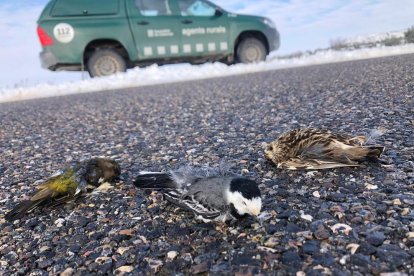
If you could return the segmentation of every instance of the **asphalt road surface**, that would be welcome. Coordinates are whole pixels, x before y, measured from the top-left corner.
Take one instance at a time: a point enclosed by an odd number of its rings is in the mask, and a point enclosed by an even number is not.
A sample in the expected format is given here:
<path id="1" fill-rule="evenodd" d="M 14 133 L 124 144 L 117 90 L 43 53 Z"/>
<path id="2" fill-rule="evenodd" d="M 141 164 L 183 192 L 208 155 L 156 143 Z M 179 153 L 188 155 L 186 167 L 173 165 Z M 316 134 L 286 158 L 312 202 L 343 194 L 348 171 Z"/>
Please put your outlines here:
<path id="1" fill-rule="evenodd" d="M 0 104 L 0 275 L 42 275 L 64 273 L 63 275 L 114 274 L 130 273 L 134 275 L 156 273 L 164 274 L 257 275 L 359 275 L 402 272 L 394 275 L 414 275 L 414 54 L 384 58 L 290 69 L 181 83 Z M 261 225 L 251 218 L 226 225 L 218 223 L 202 223 L 195 220 L 192 214 L 178 209 L 164 201 L 161 194 L 139 191 L 131 183 L 140 170 L 167 170 L 185 164 L 217 166 L 221 161 L 233 165 L 231 170 L 258 181 L 264 198 L 263 211 L 269 214 Z M 346 168 L 314 172 L 278 170 L 264 159 L 262 146 L 286 130 L 309 126 L 330 129 L 337 132 L 352 134 L 383 133 L 374 143 L 387 147 L 380 163 L 358 168 Z M 10 223 L 3 219 L 3 214 L 36 189 L 35 182 L 48 176 L 65 164 L 95 156 L 113 157 L 122 165 L 122 179 L 109 188 L 56 209 L 37 209 L 21 220 Z"/>

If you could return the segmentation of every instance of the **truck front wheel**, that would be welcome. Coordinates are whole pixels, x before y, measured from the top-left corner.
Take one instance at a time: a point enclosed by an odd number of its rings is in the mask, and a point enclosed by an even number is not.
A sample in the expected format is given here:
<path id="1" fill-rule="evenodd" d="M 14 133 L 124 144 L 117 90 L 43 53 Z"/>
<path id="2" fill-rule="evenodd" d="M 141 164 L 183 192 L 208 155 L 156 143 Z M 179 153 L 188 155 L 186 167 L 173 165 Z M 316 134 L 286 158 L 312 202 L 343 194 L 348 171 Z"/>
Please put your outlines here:
<path id="1" fill-rule="evenodd" d="M 255 38 L 251 37 L 250 38 L 246 38 L 242 40 L 239 44 L 237 48 L 237 58 L 239 62 L 244 63 L 250 63 L 264 61 L 266 57 L 267 54 L 265 45 L 259 40 Z"/>
<path id="2" fill-rule="evenodd" d="M 90 57 L 87 62 L 87 69 L 91 77 L 97 77 L 108 76 L 120 72 L 125 72 L 127 67 L 125 59 L 116 51 L 112 49 L 96 49 Z"/>

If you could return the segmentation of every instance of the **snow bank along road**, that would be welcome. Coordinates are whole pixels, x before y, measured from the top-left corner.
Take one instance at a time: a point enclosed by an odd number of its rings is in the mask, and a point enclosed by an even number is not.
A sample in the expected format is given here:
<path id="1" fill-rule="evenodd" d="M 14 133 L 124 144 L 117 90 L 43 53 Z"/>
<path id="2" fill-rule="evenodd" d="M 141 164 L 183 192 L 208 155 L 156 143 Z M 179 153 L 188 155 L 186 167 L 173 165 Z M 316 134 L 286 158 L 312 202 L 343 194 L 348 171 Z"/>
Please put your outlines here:
<path id="1" fill-rule="evenodd" d="M 312 55 L 305 55 L 300 57 L 287 59 L 278 59 L 271 53 L 266 62 L 251 64 L 236 64 L 229 66 L 219 62 L 200 64 L 202 65 L 179 64 L 161 66 L 153 65 L 143 68 L 134 68 L 125 73 L 100 78 L 86 79 L 81 81 L 63 82 L 57 81 L 63 76 L 58 76 L 60 73 L 55 72 L 57 78 L 51 83 L 40 83 L 36 85 L 28 86 L 25 85 L 12 88 L 4 88 L 0 87 L 0 103 L 5 102 L 64 95 L 107 90 L 113 90 L 164 83 L 168 83 L 210 78 L 267 71 L 271 70 L 314 65 L 320 64 L 371 58 L 400 55 L 410 53 L 414 53 L 414 44 L 405 44 L 405 45 L 381 47 L 356 49 L 356 50 L 339 51 L 327 50 L 318 52 Z"/>
<path id="2" fill-rule="evenodd" d="M 105 273 L 158 271 L 165 274 L 173 272 L 223 274 L 238 272 L 246 275 L 276 271 L 292 275 L 299 271 L 329 273 L 336 275 L 369 274 L 399 271 L 410 275 L 414 274 L 414 162 L 414 105 L 414 55 L 401 56 L 279 70 L 245 75 L 87 94 L 83 94 L 0 104 L 0 185 L 1 189 L 0 222 L 0 272 L 5 274 L 16 273 L 58 273 L 63 271 L 82 274 L 101 272 Z M 223 158 L 234 165 L 233 170 L 259 181 L 264 198 L 264 211 L 269 213 L 262 226 L 251 218 L 231 225 L 207 224 L 196 222 L 191 214 L 177 209 L 163 201 L 159 195 L 144 193 L 135 189 L 131 181 L 139 170 L 161 170 L 187 163 L 216 165 Z M 276 138 L 282 131 L 303 126 L 320 127 L 353 134 L 364 134 L 375 128 L 385 132 L 376 142 L 387 146 L 382 164 L 317 172 L 280 172 L 263 158 L 262 143 Z M 35 188 L 34 182 L 50 174 L 65 163 L 93 156 L 105 156 L 117 159 L 123 167 L 122 179 L 114 187 L 55 210 L 39 210 L 27 216 L 25 220 L 11 224 L 2 219 L 3 214 Z"/>

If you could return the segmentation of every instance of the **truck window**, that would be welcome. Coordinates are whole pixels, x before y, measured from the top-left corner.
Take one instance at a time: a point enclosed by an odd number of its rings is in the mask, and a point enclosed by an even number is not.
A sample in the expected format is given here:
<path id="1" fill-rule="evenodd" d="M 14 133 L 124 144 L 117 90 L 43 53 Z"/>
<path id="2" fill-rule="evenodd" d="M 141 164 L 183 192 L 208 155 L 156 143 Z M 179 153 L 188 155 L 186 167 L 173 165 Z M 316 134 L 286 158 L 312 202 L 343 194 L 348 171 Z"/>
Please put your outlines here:
<path id="1" fill-rule="evenodd" d="M 118 13 L 119 1 L 109 0 L 101 0 L 97 1 L 95 0 L 57 0 L 54 5 L 51 12 L 51 16 L 77 16 L 84 15 L 82 16 L 99 15 L 107 15 L 114 14 Z"/>
<path id="2" fill-rule="evenodd" d="M 168 0 L 135 0 L 135 4 L 136 6 L 140 11 L 142 15 L 147 16 L 171 15 L 171 10 L 168 3 Z"/>
<path id="3" fill-rule="evenodd" d="M 215 7 L 204 1 L 198 0 L 178 0 L 178 2 L 182 17 L 183 16 L 214 16 L 216 11 Z"/>

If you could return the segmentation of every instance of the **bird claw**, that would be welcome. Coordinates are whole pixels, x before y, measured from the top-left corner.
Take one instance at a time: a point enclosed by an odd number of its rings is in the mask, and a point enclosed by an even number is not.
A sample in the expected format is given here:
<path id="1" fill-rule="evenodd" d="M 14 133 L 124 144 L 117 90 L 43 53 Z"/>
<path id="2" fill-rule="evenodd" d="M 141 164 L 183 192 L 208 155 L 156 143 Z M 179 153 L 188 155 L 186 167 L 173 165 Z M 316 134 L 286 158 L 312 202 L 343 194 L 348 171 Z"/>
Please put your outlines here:
<path id="1" fill-rule="evenodd" d="M 263 212 L 257 216 L 256 217 L 256 218 L 258 221 L 261 227 L 262 225 L 263 227 L 263 222 L 268 220 L 274 216 L 270 213 L 265 211 Z"/>

